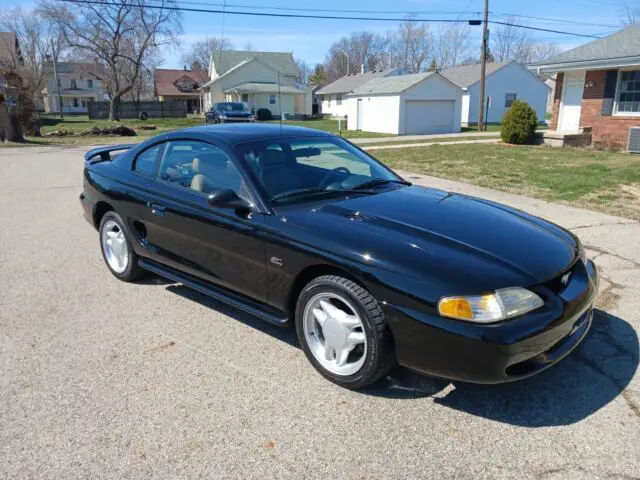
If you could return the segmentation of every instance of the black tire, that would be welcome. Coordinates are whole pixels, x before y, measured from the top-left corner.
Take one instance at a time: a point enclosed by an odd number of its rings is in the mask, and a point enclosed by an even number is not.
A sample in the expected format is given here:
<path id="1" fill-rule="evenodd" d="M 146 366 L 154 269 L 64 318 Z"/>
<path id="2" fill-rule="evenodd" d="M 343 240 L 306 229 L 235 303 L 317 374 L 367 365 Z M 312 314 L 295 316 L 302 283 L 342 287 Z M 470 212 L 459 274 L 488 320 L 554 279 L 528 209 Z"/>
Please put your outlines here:
<path id="1" fill-rule="evenodd" d="M 373 384 L 385 376 L 397 363 L 392 335 L 377 301 L 368 291 L 353 281 L 338 276 L 329 275 L 316 278 L 304 287 L 297 300 L 295 316 L 295 322 L 298 339 L 306 356 L 313 366 L 327 379 L 343 387 L 353 389 L 362 388 Z M 367 340 L 367 351 L 364 363 L 360 369 L 352 375 L 346 376 L 337 375 L 325 369 L 316 359 L 310 349 L 305 338 L 303 323 L 303 318 L 305 307 L 309 300 L 316 295 L 325 292 L 333 293 L 343 296 L 350 301 L 360 317 Z"/>
<path id="2" fill-rule="evenodd" d="M 139 113 L 139 119 L 143 121 L 146 121 L 148 119 L 148 115 L 146 111 L 145 113 L 144 111 Z"/>
<path id="3" fill-rule="evenodd" d="M 132 282 L 148 275 L 147 271 L 141 268 L 138 264 L 138 256 L 133 249 L 128 231 L 124 226 L 124 222 L 120 216 L 114 211 L 110 211 L 104 214 L 100 222 L 99 231 L 100 250 L 102 254 L 104 262 L 111 273 L 117 278 L 126 282 Z M 106 257 L 102 242 L 103 242 L 103 229 L 105 224 L 110 220 L 116 223 L 119 229 L 123 232 L 125 241 L 128 251 L 128 263 L 126 269 L 122 272 L 118 272 L 111 267 Z"/>

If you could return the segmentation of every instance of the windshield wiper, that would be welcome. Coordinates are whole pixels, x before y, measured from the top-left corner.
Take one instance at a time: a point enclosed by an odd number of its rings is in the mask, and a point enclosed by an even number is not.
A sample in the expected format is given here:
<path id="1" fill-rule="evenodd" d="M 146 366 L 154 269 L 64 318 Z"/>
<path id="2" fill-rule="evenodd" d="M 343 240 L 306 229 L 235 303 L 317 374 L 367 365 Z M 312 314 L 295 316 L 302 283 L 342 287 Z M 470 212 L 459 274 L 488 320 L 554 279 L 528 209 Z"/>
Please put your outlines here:
<path id="1" fill-rule="evenodd" d="M 391 183 L 396 184 L 408 186 L 412 185 L 411 183 L 403 180 L 389 179 L 383 179 L 377 178 L 363 183 L 355 186 L 353 189 L 356 190 L 372 188 L 377 186 L 384 185 Z"/>

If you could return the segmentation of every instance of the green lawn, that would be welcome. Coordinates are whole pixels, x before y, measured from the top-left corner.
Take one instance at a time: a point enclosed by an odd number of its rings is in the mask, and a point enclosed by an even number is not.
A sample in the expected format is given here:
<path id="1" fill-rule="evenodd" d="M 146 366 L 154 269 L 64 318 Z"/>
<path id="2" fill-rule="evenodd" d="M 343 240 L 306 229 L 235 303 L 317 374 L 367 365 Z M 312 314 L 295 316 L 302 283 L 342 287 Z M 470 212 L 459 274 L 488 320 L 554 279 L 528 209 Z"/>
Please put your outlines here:
<path id="1" fill-rule="evenodd" d="M 283 125 L 291 125 L 317 129 L 341 135 L 346 138 L 364 138 L 387 137 L 393 137 L 393 134 L 387 134 L 367 132 L 346 130 L 346 122 L 342 122 L 341 126 L 343 130 L 339 133 L 338 128 L 338 120 L 322 119 L 313 119 L 311 120 L 288 120 L 283 122 Z M 269 123 L 279 123 L 279 120 L 274 120 Z"/>
<path id="2" fill-rule="evenodd" d="M 640 156 L 616 152 L 581 149 L 522 146 L 513 146 L 498 144 L 468 144 L 458 145 L 420 147 L 371 151 L 373 155 L 393 168 L 451 179 L 486 187 L 553 201 L 566 203 L 640 220 Z"/>
<path id="3" fill-rule="evenodd" d="M 42 115 L 41 120 L 41 131 L 42 135 L 58 130 L 65 130 L 78 133 L 97 127 L 103 128 L 117 124 L 126 125 L 130 127 L 156 125 L 156 130 L 137 130 L 138 137 L 102 136 L 79 136 L 51 137 L 43 136 L 42 138 L 28 137 L 26 145 L 77 145 L 117 143 L 143 140 L 151 136 L 164 132 L 203 124 L 203 120 L 199 118 L 150 119 L 144 122 L 137 119 L 128 119 L 117 122 L 113 122 L 106 120 L 89 120 L 87 115 L 77 116 L 66 116 L 63 120 L 56 116 Z M 307 127 L 340 134 L 346 138 L 388 137 L 394 135 L 355 131 L 338 131 L 338 120 L 315 120 L 299 121 L 291 120 L 282 122 L 285 125 L 291 125 Z M 272 121 L 271 123 L 279 123 L 279 121 Z M 343 121 L 342 128 L 346 126 Z"/>

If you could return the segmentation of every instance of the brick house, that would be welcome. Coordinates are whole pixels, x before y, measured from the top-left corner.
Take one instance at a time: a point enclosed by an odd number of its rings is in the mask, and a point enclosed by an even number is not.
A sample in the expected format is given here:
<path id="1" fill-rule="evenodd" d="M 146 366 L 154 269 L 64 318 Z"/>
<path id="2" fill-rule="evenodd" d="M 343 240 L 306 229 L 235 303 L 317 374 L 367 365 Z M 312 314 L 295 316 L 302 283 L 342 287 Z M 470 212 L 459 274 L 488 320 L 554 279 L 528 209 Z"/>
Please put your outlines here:
<path id="1" fill-rule="evenodd" d="M 554 96 L 550 132 L 544 135 L 554 138 L 575 137 L 579 134 L 589 143 L 597 147 L 608 147 L 626 149 L 629 127 L 640 127 L 640 25 L 632 25 L 610 35 L 552 57 L 544 62 L 529 66 L 535 72 L 545 74 L 557 74 Z"/>

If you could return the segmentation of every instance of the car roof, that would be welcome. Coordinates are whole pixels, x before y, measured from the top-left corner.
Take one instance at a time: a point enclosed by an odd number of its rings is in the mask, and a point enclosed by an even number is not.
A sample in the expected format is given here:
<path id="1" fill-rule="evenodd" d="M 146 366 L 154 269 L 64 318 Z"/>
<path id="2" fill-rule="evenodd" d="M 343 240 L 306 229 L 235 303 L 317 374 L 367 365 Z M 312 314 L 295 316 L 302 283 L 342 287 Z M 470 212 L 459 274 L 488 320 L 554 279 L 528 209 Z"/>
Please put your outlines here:
<path id="1" fill-rule="evenodd" d="M 255 123 L 250 124 L 227 124 L 205 125 L 187 128 L 173 132 L 167 135 L 167 138 L 178 137 L 183 137 L 187 134 L 192 134 L 198 138 L 207 137 L 232 145 L 286 137 L 334 137 L 334 134 L 328 132 L 310 128 L 287 125 Z"/>

